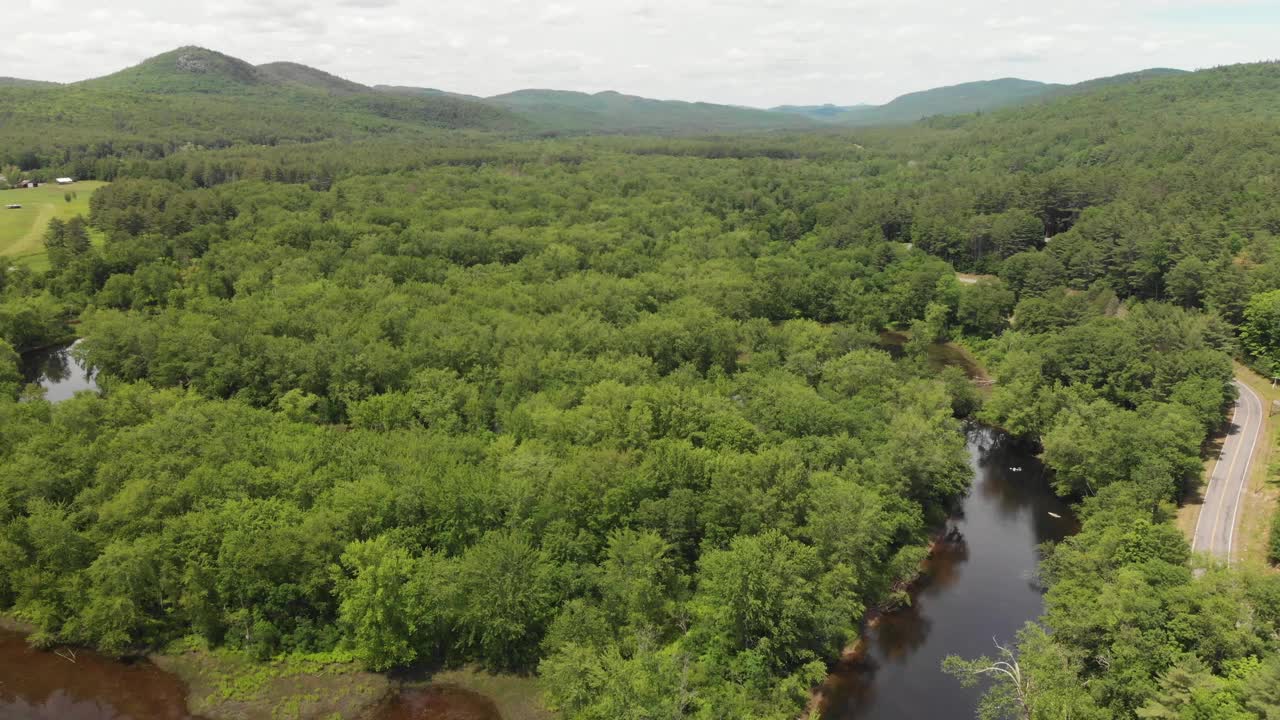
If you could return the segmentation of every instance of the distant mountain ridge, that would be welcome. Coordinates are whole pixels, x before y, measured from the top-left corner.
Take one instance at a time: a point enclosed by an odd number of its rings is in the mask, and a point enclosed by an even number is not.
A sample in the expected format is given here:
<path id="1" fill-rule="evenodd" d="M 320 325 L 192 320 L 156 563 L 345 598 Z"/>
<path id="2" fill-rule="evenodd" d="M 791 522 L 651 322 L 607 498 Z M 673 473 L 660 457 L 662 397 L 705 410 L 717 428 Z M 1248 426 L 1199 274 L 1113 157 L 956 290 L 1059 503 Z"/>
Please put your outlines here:
<path id="1" fill-rule="evenodd" d="M 372 88 L 306 65 L 292 62 L 274 62 L 256 66 L 258 71 L 274 81 L 282 83 L 290 83 L 322 90 L 338 94 L 348 94 L 370 92 Z"/>
<path id="2" fill-rule="evenodd" d="M 658 131 L 673 126 L 689 132 L 713 132 L 811 127 L 814 123 L 806 118 L 785 116 L 760 109 L 696 102 L 658 100 L 608 91 L 591 94 L 581 92 L 540 89 L 528 89 L 486 98 L 485 102 L 503 107 L 531 121 L 534 125 L 548 129 L 566 129 L 615 132 L 641 132 Z"/>
<path id="3" fill-rule="evenodd" d="M 0 158 L 15 158 L 25 165 L 47 165 L 73 148 L 96 147 L 110 154 L 113 147 L 144 149 L 150 156 L 161 156 L 179 148 L 220 147 L 351 140 L 394 133 L 424 136 L 447 129 L 531 133 L 531 123 L 495 105 L 452 97 L 400 96 L 383 93 L 328 73 L 294 63 L 271 63 L 260 66 L 205 48 L 183 47 L 154 57 L 119 72 L 74 83 L 43 85 L 17 81 L 0 82 L 0 107 L 4 107 L 4 131 L 0 133 Z"/>
<path id="4" fill-rule="evenodd" d="M 95 135 L 113 136 L 91 111 L 95 107 L 111 107 L 115 130 L 158 132 L 171 140 L 202 143 L 211 135 L 245 136 L 256 141 L 305 140 L 417 128 L 472 129 L 545 134 L 580 133 L 701 134 L 909 124 L 931 116 L 972 114 L 1184 72 L 1160 67 L 1066 86 L 1012 78 L 966 83 L 905 94 L 883 105 L 835 105 L 783 106 L 767 109 L 699 102 L 654 99 L 610 91 L 592 93 L 547 89 L 525 89 L 485 98 L 431 88 L 363 84 L 305 65 L 286 61 L 256 65 L 213 50 L 188 46 L 163 53 L 116 73 L 64 85 L 0 77 L 0 98 L 11 110 L 10 129 L 49 130 L 63 125 L 95 129 Z M 51 123 L 33 102 L 51 106 L 64 101 L 68 110 Z M 215 97 L 252 99 L 249 104 L 221 100 L 210 106 Z M 23 100 L 32 92 L 44 93 L 36 100 Z"/>
<path id="5" fill-rule="evenodd" d="M 1015 78 L 1002 78 L 997 80 L 971 82 L 905 94 L 882 106 L 873 106 L 854 109 L 844 118 L 836 118 L 849 124 L 900 124 L 913 122 L 922 118 L 937 115 L 965 114 L 1017 104 L 1041 96 L 1058 86 L 1040 82 Z"/>
<path id="6" fill-rule="evenodd" d="M 524 90 L 488 98 L 483 98 L 429 88 L 382 86 L 371 87 L 295 62 L 273 62 L 257 66 L 214 50 L 187 46 L 163 53 L 122 71 L 68 85 L 83 90 L 177 96 L 226 95 L 250 95 L 292 105 L 316 105 L 319 95 L 341 98 L 348 106 L 386 118 L 409 123 L 424 121 L 445 126 L 521 130 L 544 133 L 579 132 L 606 133 L 706 133 L 750 130 L 799 129 L 815 125 L 810 119 L 757 109 L 707 103 L 654 100 L 610 91 L 592 94 L 571 91 Z"/>
<path id="7" fill-rule="evenodd" d="M 30 80 L 11 77 L 0 77 L 0 87 L 56 87 L 60 85 L 59 83 L 47 81 Z"/>
<path id="8" fill-rule="evenodd" d="M 970 82 L 904 94 L 883 105 L 833 106 L 782 106 L 771 109 L 776 112 L 796 114 L 833 125 L 848 126 L 895 125 L 911 123 L 935 115 L 957 115 L 988 111 L 1095 89 L 1105 86 L 1187 73 L 1185 71 L 1168 68 L 1153 68 L 1134 72 L 1090 80 L 1072 85 L 1055 84 L 1015 78 Z"/>
<path id="9" fill-rule="evenodd" d="M 393 94 L 439 96 L 447 96 L 479 101 L 485 99 L 479 96 L 452 92 L 434 88 L 428 88 L 405 86 L 380 85 L 373 86 L 374 90 Z"/>

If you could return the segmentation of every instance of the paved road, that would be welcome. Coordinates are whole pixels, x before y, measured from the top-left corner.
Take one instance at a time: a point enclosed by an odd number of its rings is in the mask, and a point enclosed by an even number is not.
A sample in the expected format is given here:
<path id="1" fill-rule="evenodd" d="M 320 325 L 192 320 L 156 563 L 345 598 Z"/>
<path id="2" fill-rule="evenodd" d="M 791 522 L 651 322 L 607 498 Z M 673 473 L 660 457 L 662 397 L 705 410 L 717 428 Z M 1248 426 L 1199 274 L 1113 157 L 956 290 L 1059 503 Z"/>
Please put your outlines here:
<path id="1" fill-rule="evenodd" d="M 1259 437 L 1264 417 L 1264 408 L 1261 398 L 1244 384 L 1236 381 L 1239 397 L 1235 405 L 1229 430 L 1211 474 L 1193 539 L 1192 550 L 1209 553 L 1215 557 L 1230 562 L 1233 547 L 1234 531 L 1247 485 L 1250 466 Z"/>

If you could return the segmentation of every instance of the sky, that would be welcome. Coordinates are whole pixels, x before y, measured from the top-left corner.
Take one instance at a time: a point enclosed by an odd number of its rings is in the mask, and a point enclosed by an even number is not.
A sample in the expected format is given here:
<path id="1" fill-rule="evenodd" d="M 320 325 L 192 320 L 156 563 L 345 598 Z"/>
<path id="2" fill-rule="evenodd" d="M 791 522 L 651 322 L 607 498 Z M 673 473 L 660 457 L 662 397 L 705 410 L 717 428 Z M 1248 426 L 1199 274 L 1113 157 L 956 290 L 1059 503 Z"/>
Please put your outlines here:
<path id="1" fill-rule="evenodd" d="M 284 60 L 301 62 L 362 83 L 431 87 L 484 96 L 530 87 L 586 91 L 614 90 L 650 97 L 747 105 L 880 103 L 906 92 L 974 80 L 1017 77 L 1048 82 L 1073 82 L 1151 67 L 1196 68 L 1274 58 L 1280 22 L 1280 0 L 971 0 L 428 0 L 222 0 L 218 3 L 176 0 L 18 0 L 3 7 L 6 32 L 0 46 L 0 76 L 69 82 L 108 74 L 182 45 L 199 45 L 256 63 Z"/>

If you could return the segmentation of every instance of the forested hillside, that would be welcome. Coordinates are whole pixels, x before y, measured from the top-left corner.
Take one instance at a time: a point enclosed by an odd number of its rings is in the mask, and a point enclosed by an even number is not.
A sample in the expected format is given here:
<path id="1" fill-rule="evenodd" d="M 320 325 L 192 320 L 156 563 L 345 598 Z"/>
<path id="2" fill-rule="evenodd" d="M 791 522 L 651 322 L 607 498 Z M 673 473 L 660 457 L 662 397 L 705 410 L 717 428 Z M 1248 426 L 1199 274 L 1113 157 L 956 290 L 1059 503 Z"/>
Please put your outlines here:
<path id="1" fill-rule="evenodd" d="M 1185 71 L 1163 68 L 1145 70 L 1068 85 L 1046 83 L 1016 78 L 970 82 L 904 94 L 883 105 L 866 104 L 843 107 L 829 105 L 817 106 L 783 106 L 772 109 L 777 112 L 794 114 L 839 126 L 852 127 L 904 125 L 935 116 L 950 116 L 986 112 L 1093 91 L 1106 86 L 1139 83 L 1147 80 L 1183 74 Z"/>
<path id="2" fill-rule="evenodd" d="M 616 92 L 587 93 L 549 90 L 522 90 L 513 93 L 487 98 L 485 102 L 509 109 L 545 131 L 552 132 L 659 133 L 676 131 L 686 134 L 806 128 L 812 125 L 809 119 L 792 114 L 776 113 L 757 109 L 713 104 L 657 100 L 627 95 Z"/>
<path id="3" fill-rule="evenodd" d="M 267 658 L 302 652 L 350 652 L 372 670 L 478 662 L 490 668 L 539 672 L 550 703 L 567 718 L 794 718 L 869 608 L 904 601 L 899 581 L 915 575 L 934 529 L 969 481 L 960 418 L 993 423 L 1042 451 L 1056 490 L 1081 504 L 1082 532 L 1046 553 L 1047 616 L 1008 648 L 1024 682 L 997 685 L 985 708 L 992 718 L 1274 717 L 1280 666 L 1280 575 L 1214 566 L 1197 578 L 1187 543 L 1169 520 L 1202 473 L 1203 448 L 1232 400 L 1232 355 L 1266 369 L 1279 359 L 1280 218 L 1274 202 L 1280 158 L 1280 64 L 1257 64 L 1115 85 L 1037 105 L 895 129 L 743 136 L 510 140 L 442 131 L 430 144 L 389 137 L 197 149 L 99 165 L 113 182 L 93 195 L 88 223 L 106 236 L 100 248 L 82 240 L 83 227 L 52 226 L 48 273 L 13 267 L 0 275 L 0 607 L 39 627 L 35 642 L 76 642 L 128 654 L 186 638 Z M 104 391 L 55 405 L 20 387 L 15 353 L 70 337 L 71 320 Z M 958 370 L 936 371 L 925 361 L 927 345 L 956 338 L 977 352 L 997 381 L 984 399 Z M 882 329 L 910 330 L 911 341 L 895 358 L 880 343 Z M 981 667 L 955 660 L 952 669 L 969 681 Z M 957 268 L 994 276 L 961 285 Z M 162 93 L 128 92 L 117 97 L 150 103 Z"/>
<path id="4" fill-rule="evenodd" d="M 1066 87 L 1015 79 L 971 83 L 907 94 L 883 106 L 750 108 L 699 102 L 664 101 L 611 92 L 589 93 L 548 90 L 523 90 L 487 98 L 426 88 L 363 85 L 299 63 L 275 62 L 257 66 L 211 50 L 186 46 L 106 76 L 64 85 L 0 77 L 0 167 L 12 167 L 41 181 L 62 175 L 109 180 L 129 164 L 207 148 L 275 146 L 394 137 L 405 143 L 438 143 L 441 130 L 470 130 L 502 133 L 510 138 L 583 134 L 678 135 L 794 131 L 832 125 L 847 127 L 909 124 L 926 117 L 988 111 L 1045 97 L 1089 92 L 1112 85 L 1125 86 L 1179 72 L 1156 69 Z"/>
<path id="5" fill-rule="evenodd" d="M 411 97 L 356 90 L 359 86 L 316 70 L 288 63 L 256 67 L 238 59 L 200 48 L 179 48 L 112 75 L 67 85 L 0 84 L 0 166 L 14 166 L 44 181 L 63 173 L 80 178 L 110 179 L 121 164 L 137 160 L 161 158 L 193 148 L 291 145 L 329 139 L 345 141 L 389 135 L 400 136 L 404 142 L 429 142 L 444 129 L 520 130 L 528 124 L 497 107 L 453 97 Z"/>
<path id="6" fill-rule="evenodd" d="M 988 111 L 1019 104 L 1044 96 L 1059 86 L 1016 78 L 1004 78 L 995 80 L 972 82 L 904 94 L 883 105 L 851 108 L 842 113 L 830 116 L 827 120 L 838 124 L 856 126 L 909 124 L 923 118 L 938 115 L 952 115 Z"/>
<path id="7" fill-rule="evenodd" d="M 291 62 L 275 62 L 257 66 L 258 71 L 280 83 L 294 83 L 339 94 L 347 94 L 369 92 L 371 88 L 311 67 Z"/>
<path id="8" fill-rule="evenodd" d="M 394 135 L 403 143 L 436 143 L 441 130 L 480 130 L 527 136 L 549 133 L 638 133 L 689 134 L 804 127 L 811 124 L 803 118 L 758 110 L 703 103 L 666 102 L 611 93 L 595 94 L 528 91 L 488 99 L 410 88 L 370 88 L 298 63 L 278 62 L 259 66 L 204 48 L 184 47 L 149 59 L 136 66 L 106 76 L 67 85 L 0 79 L 0 167 L 13 166 L 44 181 L 63 173 L 81 178 L 110 179 L 128 162 L 162 158 L 194 148 L 294 145 L 330 140 L 346 142 Z"/>

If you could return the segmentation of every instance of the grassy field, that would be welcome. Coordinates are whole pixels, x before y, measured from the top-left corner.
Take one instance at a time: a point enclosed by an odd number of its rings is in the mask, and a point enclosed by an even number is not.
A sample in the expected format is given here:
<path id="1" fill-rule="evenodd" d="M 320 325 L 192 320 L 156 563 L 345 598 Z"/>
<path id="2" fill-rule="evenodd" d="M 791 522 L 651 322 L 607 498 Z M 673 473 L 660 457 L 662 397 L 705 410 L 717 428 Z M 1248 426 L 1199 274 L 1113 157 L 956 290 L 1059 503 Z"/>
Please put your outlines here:
<path id="1" fill-rule="evenodd" d="M 194 715 L 212 720 L 328 720 L 332 718 L 361 718 L 381 702 L 393 688 L 385 675 L 366 672 L 348 658 L 298 655 L 261 663 L 237 652 L 192 647 L 181 651 L 150 657 L 157 666 L 180 677 L 188 688 L 187 707 Z"/>
<path id="2" fill-rule="evenodd" d="M 505 674 L 494 674 L 475 668 L 441 672 L 432 677 L 432 683 L 459 687 L 484 696 L 492 701 L 504 720 L 553 720 L 558 716 L 543 705 L 541 687 L 536 677 Z"/>
<path id="3" fill-rule="evenodd" d="M 435 672 L 411 670 L 400 676 L 365 671 L 346 653 L 288 655 L 264 662 L 232 650 L 208 648 L 203 641 L 192 639 L 175 643 L 163 653 L 149 657 L 157 666 L 180 677 L 188 689 L 187 709 L 197 716 L 211 720 L 330 720 L 337 718 L 356 720 L 378 717 L 399 689 L 459 688 L 479 695 L 493 704 L 503 720 L 554 720 L 557 716 L 543 706 L 541 687 L 536 677 L 490 673 L 473 667 Z M 471 717 L 463 712 L 458 717 Z"/>
<path id="4" fill-rule="evenodd" d="M 68 186 L 60 186 L 51 183 L 34 189 L 20 189 L 0 190 L 0 255 L 41 269 L 47 265 L 43 243 L 43 234 L 49 222 L 54 218 L 69 219 L 77 215 L 88 215 L 90 197 L 95 190 L 107 183 L 93 181 L 81 181 Z M 65 195 L 68 191 L 76 194 L 72 202 L 66 202 Z M 6 209 L 9 204 L 20 204 L 23 208 L 15 210 Z"/>

